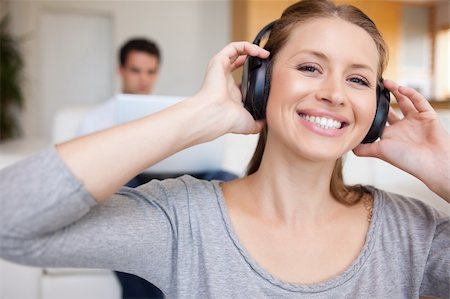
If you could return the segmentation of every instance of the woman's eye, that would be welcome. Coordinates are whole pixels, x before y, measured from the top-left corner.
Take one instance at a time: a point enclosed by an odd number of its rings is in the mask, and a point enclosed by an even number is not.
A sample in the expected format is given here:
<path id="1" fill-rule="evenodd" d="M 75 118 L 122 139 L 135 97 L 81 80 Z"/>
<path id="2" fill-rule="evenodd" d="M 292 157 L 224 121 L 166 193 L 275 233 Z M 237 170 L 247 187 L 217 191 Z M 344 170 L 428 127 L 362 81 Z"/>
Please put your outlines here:
<path id="1" fill-rule="evenodd" d="M 350 82 L 365 86 L 369 86 L 369 82 L 365 79 L 358 77 L 353 77 L 349 79 Z"/>
<path id="2" fill-rule="evenodd" d="M 313 73 L 318 72 L 319 72 L 319 69 L 316 67 L 312 65 L 300 65 L 298 68 L 298 70 L 305 72 Z"/>

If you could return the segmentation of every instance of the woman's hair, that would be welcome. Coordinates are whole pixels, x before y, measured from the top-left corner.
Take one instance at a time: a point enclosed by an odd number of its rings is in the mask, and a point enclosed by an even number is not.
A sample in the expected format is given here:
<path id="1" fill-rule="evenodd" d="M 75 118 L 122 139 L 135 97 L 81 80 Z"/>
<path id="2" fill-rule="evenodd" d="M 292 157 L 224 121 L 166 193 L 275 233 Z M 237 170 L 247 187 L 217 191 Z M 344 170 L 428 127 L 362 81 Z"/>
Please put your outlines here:
<path id="1" fill-rule="evenodd" d="M 356 7 L 349 5 L 336 5 L 332 2 L 328 0 L 303 0 L 292 5 L 287 8 L 279 19 L 275 23 L 272 29 L 268 40 L 264 48 L 271 52 L 272 65 L 278 53 L 286 43 L 293 28 L 297 25 L 319 18 L 339 18 L 349 22 L 365 30 L 372 38 L 376 45 L 379 55 L 379 64 L 377 77 L 378 81 L 382 81 L 382 75 L 386 67 L 388 58 L 387 47 L 378 29 L 371 19 Z M 352 205 L 358 202 L 364 195 L 367 191 L 362 185 L 350 186 L 345 186 L 342 173 L 343 165 L 342 158 L 339 158 L 336 162 L 332 175 L 330 185 L 331 194 L 340 202 L 348 205 Z M 268 127 L 267 124 L 261 132 L 255 152 L 247 168 L 247 175 L 253 174 L 259 169 L 267 140 Z"/>

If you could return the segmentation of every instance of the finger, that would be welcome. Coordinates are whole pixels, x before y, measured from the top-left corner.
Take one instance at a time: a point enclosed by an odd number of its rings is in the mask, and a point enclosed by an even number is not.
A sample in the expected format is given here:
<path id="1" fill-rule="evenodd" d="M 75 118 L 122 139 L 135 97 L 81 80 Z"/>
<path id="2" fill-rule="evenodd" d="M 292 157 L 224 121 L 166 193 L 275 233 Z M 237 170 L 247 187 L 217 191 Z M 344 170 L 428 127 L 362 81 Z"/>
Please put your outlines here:
<path id="1" fill-rule="evenodd" d="M 234 70 L 240 67 L 244 64 L 247 57 L 246 55 L 244 56 L 240 56 L 232 63 L 231 67 L 231 71 L 235 71 Z"/>
<path id="2" fill-rule="evenodd" d="M 392 106 L 390 110 L 389 108 L 388 117 L 387 119 L 389 124 L 392 125 L 401 120 L 401 118 L 392 108 Z"/>
<path id="3" fill-rule="evenodd" d="M 407 97 L 411 102 L 417 111 L 422 112 L 432 111 L 434 110 L 428 100 L 421 94 L 417 91 L 415 89 L 401 86 L 397 89 L 401 94 Z"/>
<path id="4" fill-rule="evenodd" d="M 379 146 L 379 142 L 373 142 L 375 143 L 360 144 L 356 147 L 353 149 L 353 153 L 358 156 L 363 157 L 375 157 L 380 158 L 381 156 L 381 152 Z"/>
<path id="5" fill-rule="evenodd" d="M 384 86 L 394 95 L 397 101 L 399 107 L 401 111 L 405 116 L 409 114 L 410 113 L 417 112 L 417 110 L 409 99 L 399 91 L 400 86 L 393 81 L 389 80 L 385 80 L 384 82 Z"/>
<path id="6" fill-rule="evenodd" d="M 219 55 L 226 57 L 233 63 L 240 55 L 244 55 L 257 56 L 261 58 L 266 58 L 269 56 L 269 52 L 262 48 L 257 45 L 247 42 L 233 42 L 228 45 L 222 49 L 219 53 Z"/>

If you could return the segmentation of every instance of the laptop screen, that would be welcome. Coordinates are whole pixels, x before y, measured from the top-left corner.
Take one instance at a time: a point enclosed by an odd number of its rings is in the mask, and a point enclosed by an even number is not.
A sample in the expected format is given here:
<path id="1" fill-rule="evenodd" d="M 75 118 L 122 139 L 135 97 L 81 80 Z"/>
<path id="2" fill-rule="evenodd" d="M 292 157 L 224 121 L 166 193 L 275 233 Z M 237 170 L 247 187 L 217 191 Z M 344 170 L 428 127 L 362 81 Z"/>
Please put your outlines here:
<path id="1" fill-rule="evenodd" d="M 224 160 L 225 135 L 215 140 L 188 148 L 177 153 L 156 164 L 144 171 L 147 173 L 158 173 L 162 174 L 169 173 L 195 173 L 222 169 Z M 186 97 L 151 95 L 142 95 L 118 94 L 116 97 L 116 124 L 122 124 L 157 112 L 181 101 Z"/>

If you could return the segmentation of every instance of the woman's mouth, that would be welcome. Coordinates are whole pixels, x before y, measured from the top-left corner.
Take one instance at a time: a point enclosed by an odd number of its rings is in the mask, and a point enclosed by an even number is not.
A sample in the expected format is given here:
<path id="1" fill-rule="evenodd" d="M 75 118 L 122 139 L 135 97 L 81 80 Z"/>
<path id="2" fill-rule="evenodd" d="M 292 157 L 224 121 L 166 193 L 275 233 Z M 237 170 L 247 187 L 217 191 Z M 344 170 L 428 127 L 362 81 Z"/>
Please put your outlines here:
<path id="1" fill-rule="evenodd" d="M 315 116 L 309 115 L 302 113 L 297 113 L 300 117 L 308 122 L 312 123 L 316 126 L 325 129 L 340 129 L 348 125 L 347 123 L 339 121 L 335 119 L 327 117 L 321 116 Z"/>

